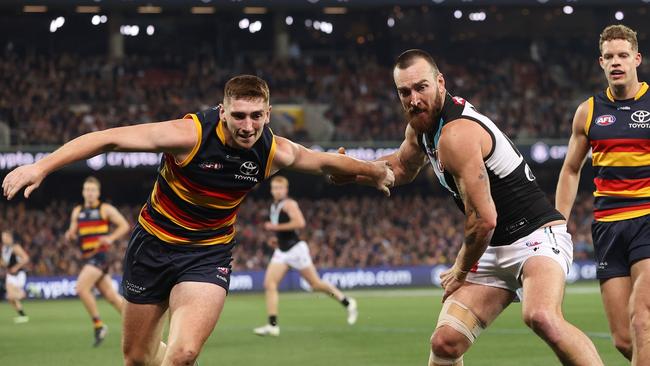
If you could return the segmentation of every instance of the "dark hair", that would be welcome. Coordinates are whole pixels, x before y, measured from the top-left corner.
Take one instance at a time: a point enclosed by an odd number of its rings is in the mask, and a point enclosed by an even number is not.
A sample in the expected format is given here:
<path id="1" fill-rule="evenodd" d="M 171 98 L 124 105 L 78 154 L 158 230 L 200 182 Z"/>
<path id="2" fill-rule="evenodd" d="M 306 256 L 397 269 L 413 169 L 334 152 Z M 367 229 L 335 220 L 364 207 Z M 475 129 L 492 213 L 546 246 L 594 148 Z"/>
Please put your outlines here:
<path id="1" fill-rule="evenodd" d="M 421 49 L 409 49 L 398 56 L 394 65 L 394 68 L 405 69 L 409 67 L 419 59 L 424 59 L 431 67 L 434 71 L 434 74 L 438 74 L 439 70 L 435 61 L 431 55 L 427 52 Z"/>
<path id="2" fill-rule="evenodd" d="M 260 98 L 264 100 L 265 104 L 269 102 L 270 94 L 268 84 L 262 79 L 253 75 L 242 75 L 231 78 L 225 85 L 224 94 L 224 103 L 228 99 L 256 99 Z"/>

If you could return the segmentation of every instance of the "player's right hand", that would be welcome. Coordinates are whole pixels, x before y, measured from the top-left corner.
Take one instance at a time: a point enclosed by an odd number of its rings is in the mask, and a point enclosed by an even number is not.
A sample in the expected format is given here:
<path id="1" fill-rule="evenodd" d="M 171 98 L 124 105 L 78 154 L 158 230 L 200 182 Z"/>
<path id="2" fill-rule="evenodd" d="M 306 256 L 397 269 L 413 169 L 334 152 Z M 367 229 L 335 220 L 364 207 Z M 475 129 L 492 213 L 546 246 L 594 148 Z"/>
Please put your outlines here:
<path id="1" fill-rule="evenodd" d="M 17 168 L 10 172 L 5 178 L 2 185 L 4 195 L 10 201 L 18 192 L 24 188 L 24 197 L 28 198 L 35 189 L 39 187 L 45 176 L 44 172 L 35 164 L 29 164 Z"/>
<path id="2" fill-rule="evenodd" d="M 269 238 L 268 242 L 267 242 L 270 248 L 271 247 L 273 249 L 277 249 L 278 247 L 278 241 L 277 237 L 272 237 L 270 238 Z"/>
<path id="3" fill-rule="evenodd" d="M 65 239 L 72 242 L 73 240 L 74 242 L 77 238 L 77 236 L 76 232 L 69 230 L 67 230 L 64 235 Z"/>

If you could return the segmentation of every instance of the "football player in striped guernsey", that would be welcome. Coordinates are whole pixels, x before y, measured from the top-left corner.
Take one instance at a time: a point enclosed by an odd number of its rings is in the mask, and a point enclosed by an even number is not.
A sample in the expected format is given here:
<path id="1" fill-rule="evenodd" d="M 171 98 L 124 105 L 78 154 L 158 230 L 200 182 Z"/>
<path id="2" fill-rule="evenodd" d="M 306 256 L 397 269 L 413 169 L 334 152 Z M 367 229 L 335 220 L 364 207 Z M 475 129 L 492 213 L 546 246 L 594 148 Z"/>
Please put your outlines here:
<path id="1" fill-rule="evenodd" d="M 101 319 L 93 291 L 95 287 L 101 294 L 118 312 L 122 313 L 124 300 L 113 286 L 109 270 L 110 263 L 108 255 L 113 243 L 124 236 L 129 231 L 129 224 L 122 214 L 112 205 L 100 201 L 100 182 L 97 178 L 90 176 L 84 180 L 82 192 L 84 203 L 74 208 L 71 215 L 69 228 L 65 234 L 66 239 L 73 241 L 78 241 L 84 262 L 83 266 L 77 278 L 76 290 L 93 323 L 95 340 L 93 346 L 97 347 L 101 344 L 107 334 L 108 328 Z M 113 232 L 110 231 L 110 225 L 114 226 Z"/>
<path id="2" fill-rule="evenodd" d="M 336 174 L 365 176 L 369 184 L 388 195 L 395 179 L 387 162 L 367 162 L 336 154 L 313 151 L 280 136 L 275 136 L 269 127 L 271 106 L 269 88 L 265 81 L 253 75 L 242 75 L 230 79 L 225 85 L 223 101 L 220 105 L 170 121 L 129 126 L 94 132 L 76 138 L 36 163 L 18 168 L 8 174 L 3 182 L 4 194 L 9 200 L 24 188 L 26 197 L 41 184 L 46 175 L 74 161 L 85 159 L 106 151 L 143 151 L 163 153 L 158 174 L 150 196 L 141 211 L 124 259 L 124 275 L 122 284 L 126 301 L 123 322 L 123 353 L 126 365 L 192 365 L 215 326 L 223 308 L 230 283 L 232 250 L 235 245 L 235 224 L 239 207 L 246 195 L 261 182 L 283 168 L 319 175 Z M 167 348 L 161 345 L 164 315 L 168 310 L 171 315 Z"/>
<path id="3" fill-rule="evenodd" d="M 576 196 L 581 170 L 590 148 L 592 152 L 592 164 L 594 176 L 594 221 L 592 225 L 592 234 L 597 267 L 597 277 L 600 281 L 603 302 L 615 346 L 634 365 L 650 365 L 650 264 L 650 96 L 648 83 L 638 81 L 637 69 L 641 63 L 636 32 L 623 25 L 612 25 L 604 29 L 600 36 L 600 64 L 608 83 L 608 87 L 580 104 L 575 113 L 568 150 L 557 185 L 556 207 L 568 218 Z"/>

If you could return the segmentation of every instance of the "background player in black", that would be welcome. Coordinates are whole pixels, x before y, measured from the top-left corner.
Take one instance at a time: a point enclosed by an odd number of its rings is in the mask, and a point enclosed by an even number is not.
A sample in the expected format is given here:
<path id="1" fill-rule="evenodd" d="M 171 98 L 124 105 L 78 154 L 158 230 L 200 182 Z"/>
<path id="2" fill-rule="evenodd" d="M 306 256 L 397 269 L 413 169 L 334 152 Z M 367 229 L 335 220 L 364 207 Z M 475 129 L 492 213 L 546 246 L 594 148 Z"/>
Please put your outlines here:
<path id="1" fill-rule="evenodd" d="M 69 227 L 65 234 L 65 238 L 70 241 L 79 241 L 85 262 L 77 278 L 76 291 L 93 323 L 95 341 L 92 346 L 99 346 L 107 335 L 108 327 L 101 319 L 93 291 L 95 287 L 109 303 L 121 314 L 124 306 L 124 300 L 113 286 L 111 277 L 108 272 L 107 251 L 111 249 L 113 243 L 129 232 L 129 224 L 122 214 L 112 205 L 100 201 L 101 187 L 99 180 L 92 176 L 85 179 L 82 190 L 84 204 L 75 207 L 71 214 Z M 113 232 L 109 232 L 109 223 L 114 226 Z"/>
<path id="2" fill-rule="evenodd" d="M 395 172 L 396 185 L 410 183 L 429 159 L 442 185 L 450 191 L 465 214 L 465 238 L 452 268 L 441 275 L 441 284 L 444 288 L 443 307 L 431 343 L 430 366 L 463 364 L 463 356 L 478 336 L 516 297 L 515 291 L 523 290 L 523 319 L 551 347 L 564 365 L 603 365 L 594 346 L 587 336 L 564 319 L 561 308 L 564 292 L 565 278 L 572 260 L 572 244 L 562 217 L 552 206 L 534 182 L 535 178 L 518 151 L 490 119 L 479 113 L 470 103 L 459 97 L 451 97 L 446 91 L 444 78 L 430 55 L 423 50 L 408 50 L 398 57 L 393 74 L 399 97 L 408 120 L 404 140 L 396 153 L 382 158 L 389 161 Z M 352 177 L 334 177 L 334 182 L 343 182 Z M 516 211 L 519 219 L 510 215 Z"/>
<path id="3" fill-rule="evenodd" d="M 108 129 L 83 135 L 71 141 L 38 162 L 17 168 L 8 174 L 3 181 L 3 193 L 10 200 L 23 189 L 26 198 L 40 185 L 48 174 L 68 164 L 108 151 L 134 151 L 163 152 L 170 163 L 180 165 L 187 160 L 199 169 L 203 162 L 191 162 L 197 148 L 205 144 L 213 146 L 220 144 L 219 151 L 226 149 L 235 156 L 249 154 L 264 135 L 268 137 L 271 107 L 269 103 L 270 94 L 267 83 L 256 76 L 242 75 L 233 78 L 226 83 L 223 103 L 216 114 L 208 111 L 202 115 L 215 115 L 219 120 L 180 119 Z M 192 365 L 198 357 L 200 350 L 215 326 L 225 303 L 227 291 L 223 283 L 218 284 L 213 275 L 211 283 L 206 277 L 200 281 L 177 280 L 162 291 L 165 295 L 155 303 L 146 298 L 141 302 L 132 302 L 127 300 L 123 315 L 123 352 L 126 365 L 158 364 L 167 365 Z M 210 162 L 203 174 L 219 179 L 229 179 L 241 182 L 264 179 L 284 168 L 306 173 L 324 175 L 333 174 L 366 176 L 370 185 L 387 194 L 394 181 L 394 177 L 386 162 L 365 162 L 336 154 L 313 151 L 276 135 L 271 146 L 265 147 L 275 151 L 269 155 L 268 174 L 245 161 L 235 174 L 217 169 L 230 161 Z M 147 268 L 155 263 L 163 270 L 173 271 L 177 263 L 169 259 L 169 255 L 186 258 L 184 268 L 199 265 L 204 271 L 215 271 L 215 266 L 204 265 L 215 245 L 198 246 L 188 243 L 190 252 L 162 242 L 143 232 L 141 227 L 136 227 L 130 246 L 136 249 L 131 258 L 125 258 L 125 276 L 129 265 L 141 273 L 131 271 L 131 281 L 148 282 L 154 274 Z M 168 309 L 170 313 L 169 348 L 160 347 L 164 315 Z M 224 194 L 223 189 L 211 186 L 208 191 L 200 192 L 193 188 L 183 193 L 203 196 Z M 154 289 L 130 286 L 131 292 L 146 292 Z M 229 267 L 218 275 L 227 280 Z M 227 245 L 231 249 L 235 242 L 216 244 Z M 202 125 L 222 127 L 203 129 Z M 168 279 L 159 278 L 154 286 Z M 249 184 L 244 194 L 255 186 Z M 189 229 L 184 235 L 196 234 Z M 230 258 L 229 252 L 220 255 Z"/>
<path id="4" fill-rule="evenodd" d="M 14 308 L 19 315 L 13 319 L 15 323 L 25 323 L 29 321 L 28 317 L 25 313 L 21 301 L 26 295 L 24 288 L 26 281 L 26 266 L 30 260 L 29 256 L 19 243 L 15 243 L 13 232 L 9 230 L 3 230 L 1 239 L 2 241 L 2 255 L 0 258 L 1 267 L 5 267 L 5 276 L 6 296 L 8 301 Z"/>
<path id="5" fill-rule="evenodd" d="M 597 277 L 600 281 L 602 299 L 616 348 L 635 365 L 650 365 L 650 222 L 648 186 L 650 175 L 650 125 L 648 118 L 634 118 L 634 114 L 647 117 L 650 110 L 650 96 L 647 84 L 639 82 L 637 70 L 642 61 L 635 32 L 624 25 L 615 25 L 604 28 L 599 41 L 601 54 L 598 60 L 608 82 L 608 89 L 582 103 L 576 110 L 568 150 L 557 185 L 556 206 L 566 217 L 570 215 L 578 187 L 581 170 L 590 149 L 614 157 L 593 163 L 596 186 L 592 235 L 598 264 Z M 608 206 L 601 210 L 599 204 L 604 201 Z"/>
<path id="6" fill-rule="evenodd" d="M 271 194 L 273 198 L 273 203 L 270 209 L 270 221 L 264 223 L 264 228 L 270 232 L 271 237 L 269 242 L 275 249 L 266 271 L 264 283 L 268 318 L 268 324 L 254 329 L 254 334 L 277 336 L 281 333 L 278 323 L 278 306 L 279 298 L 278 287 L 290 267 L 297 270 L 300 274 L 309 284 L 313 290 L 325 293 L 334 298 L 347 308 L 348 315 L 347 320 L 351 325 L 356 322 L 358 315 L 356 300 L 345 296 L 341 291 L 331 284 L 321 279 L 313 263 L 309 250 L 308 244 L 300 239 L 297 230 L 303 229 L 306 225 L 305 219 L 297 202 L 289 197 L 289 180 L 282 176 L 275 176 L 271 181 Z"/>

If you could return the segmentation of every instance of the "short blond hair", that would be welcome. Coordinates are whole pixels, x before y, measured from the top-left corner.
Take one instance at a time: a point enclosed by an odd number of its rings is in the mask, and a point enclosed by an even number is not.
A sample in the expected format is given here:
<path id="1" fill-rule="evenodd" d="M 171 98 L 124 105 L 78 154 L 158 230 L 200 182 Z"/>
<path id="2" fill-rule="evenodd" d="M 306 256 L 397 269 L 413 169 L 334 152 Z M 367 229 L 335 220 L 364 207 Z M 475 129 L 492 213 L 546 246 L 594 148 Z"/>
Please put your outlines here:
<path id="1" fill-rule="evenodd" d="M 628 41 L 630 43 L 633 50 L 638 52 L 638 46 L 637 33 L 630 28 L 621 24 L 616 25 L 611 25 L 605 28 L 600 35 L 599 43 L 599 47 L 601 54 L 603 49 L 602 47 L 604 42 L 619 39 Z"/>
<path id="2" fill-rule="evenodd" d="M 271 183 L 277 182 L 285 185 L 288 187 L 289 186 L 289 182 L 287 178 L 283 176 L 279 175 L 278 176 L 274 176 L 271 180 Z"/>
<path id="3" fill-rule="evenodd" d="M 101 184 L 99 180 L 95 177 L 93 176 L 89 176 L 84 180 L 84 184 L 89 183 L 91 183 L 97 185 L 97 187 L 101 189 Z"/>

